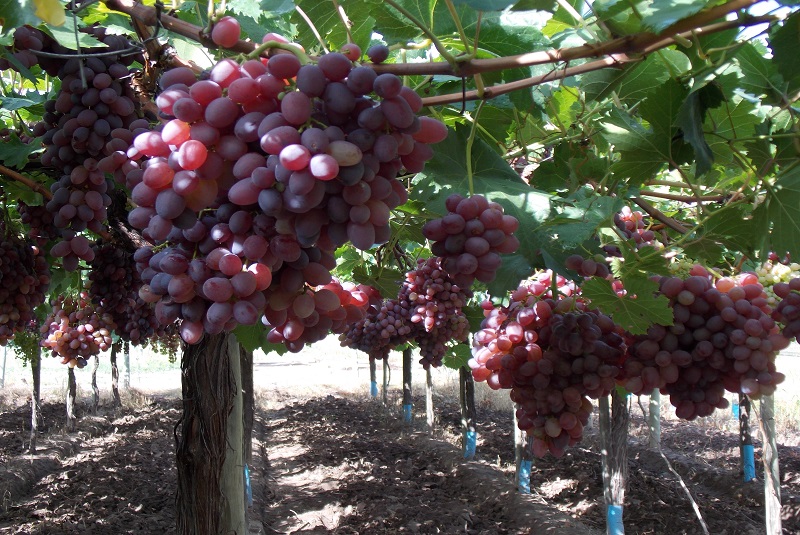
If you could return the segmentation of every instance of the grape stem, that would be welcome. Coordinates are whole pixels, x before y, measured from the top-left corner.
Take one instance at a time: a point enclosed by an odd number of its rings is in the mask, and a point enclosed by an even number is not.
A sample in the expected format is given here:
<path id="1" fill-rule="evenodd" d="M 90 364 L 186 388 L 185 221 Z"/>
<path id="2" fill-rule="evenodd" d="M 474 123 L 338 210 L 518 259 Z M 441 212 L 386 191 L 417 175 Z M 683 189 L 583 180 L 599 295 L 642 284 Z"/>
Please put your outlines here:
<path id="1" fill-rule="evenodd" d="M 652 217 L 679 233 L 686 234 L 690 231 L 674 219 L 667 216 L 646 201 L 640 197 L 637 196 L 632 198 L 635 203 Z"/>
<path id="2" fill-rule="evenodd" d="M 257 47 L 257 48 L 247 55 L 247 59 L 255 59 L 261 56 L 265 51 L 273 49 L 278 49 L 287 51 L 295 55 L 303 65 L 310 63 L 311 61 L 310 57 L 297 46 L 289 43 L 284 43 L 272 40 L 268 40 Z"/>
<path id="3" fill-rule="evenodd" d="M 322 38 L 318 30 L 303 9 L 298 5 L 294 6 L 296 11 L 307 24 L 322 48 L 327 54 L 329 51 L 324 40 Z"/>
<path id="4" fill-rule="evenodd" d="M 2 165 L 0 165 L 0 174 L 4 175 L 14 180 L 23 184 L 33 191 L 42 195 L 47 200 L 52 199 L 53 195 L 49 189 L 38 183 L 26 177 L 21 174 Z"/>
<path id="5" fill-rule="evenodd" d="M 477 44 L 473 52 L 470 52 L 470 45 L 465 33 L 463 26 L 453 3 L 452 0 L 445 0 L 445 3 L 449 11 L 459 33 L 461 39 L 464 45 L 465 53 L 470 59 L 474 58 L 477 51 Z"/>
<path id="6" fill-rule="evenodd" d="M 453 71 L 457 70 L 458 66 L 456 58 L 449 53 L 443 44 L 433 32 L 421 21 L 408 11 L 393 0 L 385 0 L 387 4 L 391 6 L 399 12 L 420 29 L 432 43 L 439 53 L 445 60 Z"/>
<path id="7" fill-rule="evenodd" d="M 704 195 L 696 196 L 675 194 L 642 190 L 639 195 L 645 196 L 670 200 L 688 203 L 711 202 L 719 202 L 724 201 L 732 197 L 738 197 L 741 195 L 736 193 L 732 195 L 727 194 L 713 195 Z"/>
<path id="8" fill-rule="evenodd" d="M 347 36 L 349 44 L 354 42 L 348 17 L 347 17 L 346 13 L 337 0 L 331 0 L 334 7 L 343 23 Z"/>

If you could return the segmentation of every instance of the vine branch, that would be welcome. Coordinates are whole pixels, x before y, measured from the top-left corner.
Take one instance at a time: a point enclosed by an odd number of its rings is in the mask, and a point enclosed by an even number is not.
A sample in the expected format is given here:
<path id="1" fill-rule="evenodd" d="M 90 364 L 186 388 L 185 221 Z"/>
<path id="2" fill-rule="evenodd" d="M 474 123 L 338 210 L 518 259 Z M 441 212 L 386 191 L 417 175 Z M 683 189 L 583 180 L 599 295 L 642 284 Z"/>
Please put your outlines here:
<path id="1" fill-rule="evenodd" d="M 16 181 L 21 183 L 33 191 L 42 195 L 45 199 L 50 200 L 53 196 L 52 192 L 44 186 L 28 178 L 17 172 L 2 165 L 0 165 L 0 174 L 4 175 Z"/>
<path id="2" fill-rule="evenodd" d="M 689 230 L 674 219 L 667 216 L 649 203 L 640 197 L 633 197 L 632 200 L 649 215 L 677 232 L 683 234 L 687 234 Z"/>

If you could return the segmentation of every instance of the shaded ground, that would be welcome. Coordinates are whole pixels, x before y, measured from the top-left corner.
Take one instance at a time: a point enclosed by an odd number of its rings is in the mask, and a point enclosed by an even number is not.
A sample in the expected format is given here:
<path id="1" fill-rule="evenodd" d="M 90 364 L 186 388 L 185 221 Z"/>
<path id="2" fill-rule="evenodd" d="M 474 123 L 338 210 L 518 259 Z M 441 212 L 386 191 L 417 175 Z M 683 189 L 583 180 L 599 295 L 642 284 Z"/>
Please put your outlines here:
<path id="1" fill-rule="evenodd" d="M 285 391 L 272 391 L 260 400 L 254 433 L 254 503 L 250 516 L 263 524 L 265 533 L 373 534 L 378 533 L 514 534 L 521 533 L 586 534 L 604 532 L 600 459 L 593 429 L 580 446 L 570 449 L 563 459 L 535 460 L 530 495 L 521 495 L 513 490 L 513 443 L 510 412 L 479 408 L 480 436 L 477 461 L 464 463 L 458 445 L 458 409 L 455 403 L 437 399 L 438 430 L 430 434 L 422 421 L 406 427 L 396 412 L 362 396 L 344 395 L 293 397 Z M 127 408 L 101 410 L 101 415 L 81 417 L 76 434 L 61 433 L 62 404 L 44 404 L 45 432 L 40 440 L 42 452 L 31 458 L 23 452 L 29 411 L 25 405 L 0 411 L 0 534 L 46 534 L 174 533 L 174 426 L 180 416 L 178 400 L 155 398 Z M 685 481 L 713 535 L 763 533 L 763 483 L 741 484 L 736 433 L 692 424 L 663 423 L 664 453 Z M 630 475 L 625 512 L 626 531 L 633 534 L 702 533 L 687 496 L 659 453 L 646 449 L 640 421 L 632 426 Z M 800 447 L 780 448 L 785 533 L 800 533 Z M 424 414 L 421 400 L 415 400 L 415 412 Z"/>

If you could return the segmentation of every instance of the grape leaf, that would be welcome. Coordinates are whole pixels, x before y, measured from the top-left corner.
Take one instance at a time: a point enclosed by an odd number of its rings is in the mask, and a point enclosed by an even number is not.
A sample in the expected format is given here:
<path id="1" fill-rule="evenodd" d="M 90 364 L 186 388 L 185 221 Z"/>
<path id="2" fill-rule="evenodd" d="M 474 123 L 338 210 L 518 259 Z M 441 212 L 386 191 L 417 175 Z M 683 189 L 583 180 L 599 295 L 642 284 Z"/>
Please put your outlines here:
<path id="1" fill-rule="evenodd" d="M 260 322 L 255 325 L 240 325 L 235 328 L 233 332 L 240 344 L 249 351 L 253 351 L 257 349 L 261 348 L 267 344 L 266 333 L 267 330 Z M 280 347 L 284 347 L 282 343 Z"/>
<path id="2" fill-rule="evenodd" d="M 42 20 L 35 14 L 35 8 L 34 3 L 30 0 L 0 0 L 0 34 L 5 34 L 25 25 L 37 26 Z"/>
<path id="3" fill-rule="evenodd" d="M 27 109 L 42 105 L 47 100 L 46 95 L 41 95 L 34 93 L 29 93 L 25 98 L 19 97 L 0 97 L 0 104 L 4 111 L 12 111 L 20 109 Z"/>
<path id="4" fill-rule="evenodd" d="M 643 277 L 635 277 L 623 282 L 628 293 L 621 296 L 616 293 L 611 282 L 605 279 L 594 277 L 584 282 L 581 288 L 581 296 L 590 301 L 592 306 L 612 317 L 614 321 L 631 334 L 645 334 L 652 324 L 673 325 L 673 313 L 669 305 L 669 300 L 663 295 L 656 297 L 652 294 L 658 289 L 658 283 Z"/>
<path id="5" fill-rule="evenodd" d="M 23 169 L 27 163 L 29 155 L 39 149 L 36 143 L 24 143 L 17 137 L 16 133 L 12 133 L 3 143 L 0 143 L 0 162 L 9 167 L 17 169 Z"/>
<path id="6" fill-rule="evenodd" d="M 800 86 L 800 56 L 797 52 L 800 47 L 800 13 L 795 12 L 786 19 L 783 25 L 776 28 L 770 35 L 770 47 L 773 52 L 775 66 L 788 84 L 787 93 L 794 94 Z"/>
<path id="7" fill-rule="evenodd" d="M 445 367 L 456 370 L 464 366 L 467 366 L 468 360 L 472 357 L 469 345 L 464 343 L 460 343 L 452 347 L 445 355 L 442 362 Z"/>
<path id="8" fill-rule="evenodd" d="M 673 126 L 679 108 L 685 97 L 687 91 L 677 82 L 669 80 L 650 94 L 640 107 L 641 115 L 651 126 L 647 129 L 624 112 L 618 109 L 613 110 L 603 125 L 605 140 L 614 145 L 621 158 L 611 166 L 614 172 L 630 179 L 631 183 L 638 184 L 651 178 L 669 162 L 673 160 L 672 144 L 677 129 Z"/>
<path id="9" fill-rule="evenodd" d="M 696 175 L 702 175 L 710 170 L 714 160 L 714 154 L 706 140 L 703 129 L 703 124 L 705 120 L 706 112 L 709 107 L 718 107 L 723 98 L 720 90 L 715 84 L 710 84 L 690 93 L 679 108 L 676 119 L 676 123 L 681 129 L 684 140 L 690 144 L 694 150 L 696 165 Z"/>
<path id="10" fill-rule="evenodd" d="M 656 33 L 658 33 L 675 23 L 699 12 L 710 3 L 706 0 L 655 0 L 645 3 L 641 6 L 642 22 L 644 27 Z"/>
<path id="11" fill-rule="evenodd" d="M 336 50 L 349 41 L 347 30 L 338 12 L 331 3 L 312 0 L 299 0 L 295 3 L 306 14 L 318 31 L 322 38 L 332 50 Z M 355 43 L 365 50 L 370 42 L 372 33 L 376 21 L 371 14 L 379 5 L 377 0 L 340 0 L 339 4 L 351 23 L 350 32 Z M 316 43 L 317 39 L 304 19 L 296 10 L 289 18 L 298 26 L 298 42 L 305 43 Z"/>
<path id="12" fill-rule="evenodd" d="M 36 7 L 35 15 L 42 19 L 46 23 L 53 26 L 60 26 L 64 24 L 66 20 L 66 18 L 63 4 L 58 0 L 33 0 L 33 2 Z"/>
<path id="13" fill-rule="evenodd" d="M 783 170 L 778 173 L 777 179 L 766 195 L 762 204 L 755 210 L 754 215 L 758 217 L 762 223 L 762 228 L 765 220 L 772 223 L 772 229 L 767 238 L 767 248 L 781 255 L 787 252 L 794 258 L 800 257 L 800 166 L 795 166 L 787 171 Z"/>
<path id="14" fill-rule="evenodd" d="M 662 251 L 658 250 L 651 246 L 645 246 L 640 249 L 636 250 L 629 247 L 619 247 L 624 257 L 612 260 L 611 265 L 612 272 L 615 277 L 624 281 L 638 277 L 648 277 L 652 275 L 668 275 L 669 271 L 666 258 L 664 256 Z"/>
<path id="15" fill-rule="evenodd" d="M 78 32 L 77 37 L 74 30 L 75 16 L 70 14 L 65 25 L 58 27 L 47 26 L 40 29 L 52 37 L 61 45 L 70 50 L 78 50 L 78 48 L 107 48 L 108 45 L 100 41 L 94 36 L 82 32 Z M 78 28 L 84 25 L 79 19 Z"/>
<path id="16" fill-rule="evenodd" d="M 506 8 L 512 6 L 517 0 L 453 0 L 453 4 L 458 5 L 467 5 L 478 11 L 501 11 Z"/>

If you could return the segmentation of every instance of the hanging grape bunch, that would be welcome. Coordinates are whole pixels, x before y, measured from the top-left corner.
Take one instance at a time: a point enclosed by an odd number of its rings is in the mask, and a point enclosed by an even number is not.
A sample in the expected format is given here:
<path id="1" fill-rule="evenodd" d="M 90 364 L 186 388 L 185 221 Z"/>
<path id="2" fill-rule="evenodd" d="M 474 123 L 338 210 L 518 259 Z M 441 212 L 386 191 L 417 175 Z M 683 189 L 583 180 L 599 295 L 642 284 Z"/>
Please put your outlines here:
<path id="1" fill-rule="evenodd" d="M 34 308 L 44 302 L 45 294 L 50 282 L 50 272 L 46 258 L 40 252 L 38 247 L 33 246 L 19 238 L 3 219 L 5 212 L 0 211 L 0 345 L 4 345 L 9 340 L 13 338 L 16 332 L 25 330 L 34 318 Z"/>
<path id="2" fill-rule="evenodd" d="M 553 273 L 545 273 L 522 283 L 510 296 L 510 304 L 505 307 L 495 307 L 489 302 L 483 304 L 485 316 L 481 330 L 474 335 L 473 357 L 469 362 L 474 379 L 486 382 L 493 389 L 510 389 L 510 398 L 520 406 L 517 411 L 518 427 L 533 436 L 533 453 L 540 457 L 549 452 L 556 456 L 562 456 L 565 448 L 579 441 L 592 409 L 590 398 L 595 399 L 609 394 L 622 370 L 622 365 L 627 349 L 622 331 L 609 317 L 599 312 L 588 310 L 575 293 L 574 283 L 562 277 L 555 277 L 555 285 L 561 291 L 554 298 L 551 292 Z"/>
<path id="3" fill-rule="evenodd" d="M 140 293 L 146 301 L 155 303 L 159 322 L 182 320 L 181 333 L 185 341 L 196 344 L 204 332 L 215 333 L 260 320 L 270 328 L 269 339 L 295 350 L 325 334 L 334 320 L 328 316 L 335 300 L 316 296 L 314 287 L 330 283 L 335 249 L 348 241 L 363 250 L 388 240 L 390 211 L 407 200 L 407 191 L 398 177 L 401 171 L 418 172 L 433 154 L 429 144 L 443 140 L 448 131 L 439 121 L 417 116 L 422 100 L 395 75 L 378 75 L 369 67 L 355 66 L 346 54 L 334 53 L 321 56 L 316 64 L 302 62 L 296 55 L 283 53 L 265 60 L 251 59 L 240 64 L 230 59 L 221 59 L 201 81 L 187 68 L 169 70 L 160 81 L 163 91 L 155 101 L 167 122 L 160 129 L 137 134 L 131 148 L 109 155 L 100 165 L 130 186 L 136 206 L 128 221 L 161 247 L 158 252 L 137 252 L 144 285 Z"/>
<path id="4" fill-rule="evenodd" d="M 97 311 L 88 299 L 87 295 L 83 294 L 79 298 L 60 296 L 53 302 L 51 312 L 42 325 L 41 330 L 43 337 L 40 345 L 53 351 L 53 354 L 62 358 L 62 364 L 68 364 L 72 367 L 85 367 L 86 359 L 110 348 L 112 343 L 111 332 L 114 327 L 109 316 Z"/>
<path id="5" fill-rule="evenodd" d="M 513 234 L 519 226 L 518 220 L 512 216 L 505 214 L 501 205 L 489 201 L 481 195 L 476 195 L 465 198 L 457 194 L 448 197 L 445 204 L 448 214 L 443 217 L 429 221 L 423 227 L 423 235 L 432 242 L 431 251 L 443 259 L 442 266 L 448 275 L 463 288 L 469 288 L 475 279 L 484 282 L 492 282 L 501 263 L 500 254 L 509 254 L 515 252 L 519 246 L 519 241 Z"/>
<path id="6" fill-rule="evenodd" d="M 710 272 L 696 267 L 693 275 L 684 280 L 676 277 L 663 277 L 660 282 L 660 293 L 669 298 L 674 317 L 674 325 L 667 327 L 656 325 L 651 327 L 646 335 L 636 337 L 625 365 L 625 387 L 634 394 L 647 393 L 656 388 L 669 395 L 678 417 L 689 420 L 710 415 L 715 408 L 725 408 L 728 404 L 723 392 L 744 393 L 754 398 L 772 393 L 785 376 L 775 369 L 775 358 L 778 351 L 787 347 L 789 339 L 779 332 L 763 288 L 754 274 L 744 274 L 736 278 L 720 278 L 713 282 Z"/>

